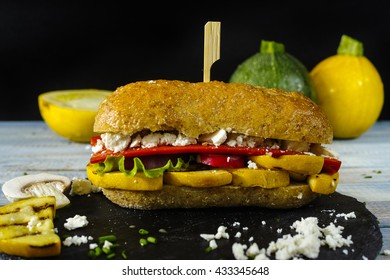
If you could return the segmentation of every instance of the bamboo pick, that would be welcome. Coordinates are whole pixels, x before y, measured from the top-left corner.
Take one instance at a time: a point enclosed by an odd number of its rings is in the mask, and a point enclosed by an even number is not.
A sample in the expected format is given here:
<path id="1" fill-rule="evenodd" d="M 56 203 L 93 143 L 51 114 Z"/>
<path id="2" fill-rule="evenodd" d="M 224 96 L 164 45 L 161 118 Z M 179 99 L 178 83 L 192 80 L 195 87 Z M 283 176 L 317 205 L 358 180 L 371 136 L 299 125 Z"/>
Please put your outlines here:
<path id="1" fill-rule="evenodd" d="M 203 82 L 210 82 L 210 73 L 212 65 L 214 62 L 220 59 L 220 34 L 221 22 L 212 22 L 210 21 L 205 24 L 204 29 L 204 59 Z"/>

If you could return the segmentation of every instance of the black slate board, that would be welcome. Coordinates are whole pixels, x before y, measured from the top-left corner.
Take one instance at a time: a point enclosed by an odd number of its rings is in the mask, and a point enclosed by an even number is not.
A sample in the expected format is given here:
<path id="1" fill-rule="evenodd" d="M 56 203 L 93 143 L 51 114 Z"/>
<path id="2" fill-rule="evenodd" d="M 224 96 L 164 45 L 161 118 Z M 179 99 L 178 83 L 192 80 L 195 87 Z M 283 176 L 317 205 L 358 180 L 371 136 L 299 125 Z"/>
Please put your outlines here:
<path id="1" fill-rule="evenodd" d="M 145 211 L 122 208 L 112 203 L 100 193 L 70 197 L 72 205 L 58 210 L 55 224 L 62 239 L 67 235 L 91 236 L 95 239 L 79 246 L 62 247 L 61 255 L 50 259 L 88 259 L 89 243 L 97 242 L 99 236 L 114 234 L 117 238 L 116 259 L 123 259 L 121 253 L 124 249 L 128 259 L 138 259 L 173 260 L 178 259 L 191 260 L 214 259 L 235 259 L 232 250 L 233 243 L 237 242 L 250 245 L 249 238 L 253 236 L 253 242 L 257 243 L 260 248 L 267 248 L 269 243 L 289 233 L 296 234 L 290 227 L 296 220 L 308 217 L 317 217 L 319 221 L 319 226 L 323 227 L 335 221 L 335 214 L 355 212 L 356 218 L 352 219 L 337 218 L 335 225 L 344 226 L 343 237 L 352 236 L 353 244 L 349 247 L 343 247 L 335 250 L 322 246 L 318 259 L 329 260 L 358 259 L 375 259 L 381 250 L 382 244 L 382 237 L 376 217 L 365 207 L 364 203 L 359 202 L 354 198 L 337 193 L 327 196 L 320 197 L 309 205 L 297 209 L 285 210 L 264 209 L 251 207 L 241 208 L 177 209 Z M 201 233 L 215 234 L 220 225 L 226 226 L 231 238 L 217 240 L 218 248 L 210 252 L 206 252 L 209 243 L 200 237 Z M 70 231 L 66 230 L 63 226 L 67 218 L 73 217 L 77 214 L 86 216 L 89 222 L 88 226 Z M 137 232 L 140 228 L 149 230 L 149 235 L 156 237 L 158 243 L 141 246 L 138 241 L 142 236 Z M 0 259 L 9 259 L 13 257 L 0 254 Z M 237 231 L 243 233 L 239 239 L 234 237 Z M 348 254 L 343 253 L 344 248 L 348 250 Z M 277 229 L 282 229 L 281 233 L 277 233 Z M 330 210 L 335 210 L 332 216 Z M 158 230 L 165 229 L 165 233 Z M 240 225 L 234 224 L 239 221 Z M 104 259 L 104 256 L 98 258 Z"/>

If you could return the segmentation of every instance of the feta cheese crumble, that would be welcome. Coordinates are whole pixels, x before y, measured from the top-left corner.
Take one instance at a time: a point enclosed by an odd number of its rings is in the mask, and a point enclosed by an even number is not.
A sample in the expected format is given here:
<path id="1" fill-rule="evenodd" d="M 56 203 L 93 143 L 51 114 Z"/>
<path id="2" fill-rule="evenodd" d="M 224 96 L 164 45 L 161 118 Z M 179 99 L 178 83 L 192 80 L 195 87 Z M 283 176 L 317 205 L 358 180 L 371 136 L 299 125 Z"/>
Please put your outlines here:
<path id="1" fill-rule="evenodd" d="M 64 226 L 67 230 L 75 230 L 73 229 L 84 227 L 88 225 L 88 221 L 86 216 L 81 216 L 77 214 L 72 218 L 67 218 L 65 223 Z"/>
<path id="2" fill-rule="evenodd" d="M 85 244 L 94 239 L 90 236 L 87 236 L 89 237 L 83 235 L 81 236 L 76 235 L 74 236 L 70 236 L 66 238 L 63 242 L 63 245 L 68 247 L 72 245 L 80 246 L 81 244 Z"/>

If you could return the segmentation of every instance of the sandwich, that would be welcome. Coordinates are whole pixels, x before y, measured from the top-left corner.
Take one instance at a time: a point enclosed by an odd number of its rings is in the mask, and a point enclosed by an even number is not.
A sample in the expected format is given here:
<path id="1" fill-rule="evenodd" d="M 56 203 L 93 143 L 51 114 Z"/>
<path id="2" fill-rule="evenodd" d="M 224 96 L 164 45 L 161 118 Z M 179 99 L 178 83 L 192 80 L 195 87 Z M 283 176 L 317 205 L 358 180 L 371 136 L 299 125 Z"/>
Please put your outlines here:
<path id="1" fill-rule="evenodd" d="M 135 82 L 119 87 L 100 104 L 94 123 L 94 130 L 98 135 L 91 139 L 92 154 L 86 168 L 88 178 L 92 184 L 101 188 L 104 195 L 114 203 L 126 208 L 141 209 L 232 207 L 260 207 L 284 209 L 301 207 L 310 203 L 320 195 L 328 195 L 335 192 L 339 179 L 340 159 L 325 146 L 332 143 L 333 137 L 332 127 L 322 110 L 311 100 L 300 93 L 243 84 L 216 81 L 204 82 L 190 82 L 174 80 L 152 80 Z"/>

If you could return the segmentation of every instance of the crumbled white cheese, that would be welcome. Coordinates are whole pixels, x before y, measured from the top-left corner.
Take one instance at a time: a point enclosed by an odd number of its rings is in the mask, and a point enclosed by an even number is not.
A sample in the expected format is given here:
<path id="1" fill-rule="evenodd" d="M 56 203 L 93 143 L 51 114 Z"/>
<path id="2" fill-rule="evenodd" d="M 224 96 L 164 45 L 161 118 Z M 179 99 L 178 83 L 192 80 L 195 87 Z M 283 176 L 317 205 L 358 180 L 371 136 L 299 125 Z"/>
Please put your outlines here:
<path id="1" fill-rule="evenodd" d="M 227 139 L 227 134 L 226 130 L 222 129 L 219 130 L 213 133 L 201 135 L 202 136 L 198 139 L 202 142 L 204 142 L 212 144 L 216 146 L 218 146 L 224 143 Z"/>
<path id="2" fill-rule="evenodd" d="M 229 239 L 229 235 L 226 231 L 227 227 L 225 226 L 219 226 L 216 234 L 215 235 L 215 239 L 226 238 L 224 239 Z"/>
<path id="3" fill-rule="evenodd" d="M 246 251 L 245 253 L 248 257 L 253 258 L 257 256 L 261 252 L 257 244 L 258 243 L 253 243 Z"/>
<path id="4" fill-rule="evenodd" d="M 185 146 L 193 144 L 197 144 L 197 140 L 194 138 L 187 137 L 182 134 L 179 134 L 176 139 L 174 143 L 171 145 L 176 146 Z"/>
<path id="5" fill-rule="evenodd" d="M 34 228 L 41 225 L 41 221 L 40 223 L 38 216 L 35 216 L 31 217 L 27 225 L 27 228 L 30 230 L 28 231 L 33 231 Z"/>
<path id="6" fill-rule="evenodd" d="M 232 247 L 232 251 L 235 258 L 235 259 L 240 260 L 247 260 L 248 258 L 245 253 L 246 248 L 247 250 L 247 245 L 238 243 L 234 243 Z"/>
<path id="7" fill-rule="evenodd" d="M 102 150 L 103 148 L 103 143 L 101 139 L 98 139 L 96 145 L 92 146 L 91 149 L 93 153 L 96 153 Z"/>
<path id="8" fill-rule="evenodd" d="M 147 148 L 157 147 L 159 143 L 162 136 L 162 134 L 160 133 L 151 133 L 147 135 L 146 135 L 142 138 L 141 143 L 142 147 Z"/>
<path id="9" fill-rule="evenodd" d="M 75 195 L 84 195 L 86 194 L 100 192 L 101 190 L 101 188 L 93 185 L 88 179 L 74 177 L 72 180 L 71 186 L 70 195 L 74 196 Z"/>
<path id="10" fill-rule="evenodd" d="M 237 221 L 233 223 L 233 227 L 237 227 L 240 226 L 240 222 L 237 222 Z"/>
<path id="11" fill-rule="evenodd" d="M 216 234 L 200 234 L 200 237 L 204 239 L 209 242 L 209 248 L 210 246 L 213 250 L 217 248 L 218 247 L 216 241 L 216 239 L 220 239 L 222 238 L 229 239 L 229 235 L 226 231 L 227 227 L 221 225 L 221 226 L 218 227 L 217 232 Z"/>
<path id="12" fill-rule="evenodd" d="M 66 238 L 63 242 L 63 245 L 68 247 L 72 245 L 81 246 L 79 245 L 84 244 L 89 243 L 87 242 L 94 239 L 90 236 L 83 236 L 85 235 L 80 236 L 74 235 L 76 236 L 70 236 Z"/>
<path id="13" fill-rule="evenodd" d="M 302 199 L 303 197 L 303 193 L 300 192 L 297 197 L 298 199 Z"/>
<path id="14" fill-rule="evenodd" d="M 348 214 L 344 213 L 336 214 L 336 217 L 344 217 L 345 220 L 348 220 L 350 218 L 356 218 L 355 212 L 349 212 L 351 213 L 346 213 Z"/>
<path id="15" fill-rule="evenodd" d="M 390 256 L 390 250 L 389 249 L 385 249 L 383 252 L 384 255 L 386 256 Z"/>
<path id="16" fill-rule="evenodd" d="M 124 150 L 129 146 L 131 139 L 130 135 L 126 135 L 121 133 L 103 133 L 102 135 L 101 133 L 101 138 L 106 148 L 115 152 L 123 151 Z"/>
<path id="17" fill-rule="evenodd" d="M 131 142 L 129 147 L 132 148 L 140 146 L 142 141 L 142 137 L 138 134 L 133 138 L 132 137 Z"/>
<path id="18" fill-rule="evenodd" d="M 98 244 L 96 243 L 93 243 L 89 244 L 89 249 L 92 250 L 93 250 L 98 247 Z"/>
<path id="19" fill-rule="evenodd" d="M 206 240 L 207 241 L 213 240 L 215 237 L 215 235 L 213 234 L 200 234 L 200 237 Z"/>
<path id="20" fill-rule="evenodd" d="M 347 239 L 343 238 L 341 234 L 343 231 L 344 227 L 340 226 L 336 226 L 332 223 L 326 227 L 322 229 L 323 234 L 325 238 L 326 239 L 322 241 L 322 244 L 324 244 L 328 245 L 331 249 L 335 250 L 337 248 L 344 246 L 349 246 L 353 243 L 351 239 L 351 236 L 348 236 Z"/>
<path id="21" fill-rule="evenodd" d="M 65 228 L 69 230 L 75 230 L 73 229 L 84 227 L 88 225 L 88 221 L 86 216 L 81 216 L 77 214 L 72 218 L 68 218 L 67 217 L 66 222 L 64 225 Z"/>
<path id="22" fill-rule="evenodd" d="M 240 233 L 242 232 L 237 232 L 234 237 L 236 238 L 240 238 L 242 234 Z"/>
<path id="23" fill-rule="evenodd" d="M 254 162 L 250 160 L 248 162 L 248 166 L 246 166 L 250 169 L 258 169 L 257 164 Z"/>
<path id="24" fill-rule="evenodd" d="M 263 219 L 262 224 L 262 225 L 266 225 L 266 223 Z"/>
<path id="25" fill-rule="evenodd" d="M 215 240 L 215 239 L 211 240 L 209 242 L 209 247 L 214 250 L 214 249 L 218 248 L 218 246 Z"/>
<path id="26" fill-rule="evenodd" d="M 318 225 L 318 219 L 314 217 L 310 217 L 295 221 L 291 227 L 296 231 L 296 235 L 286 234 L 276 240 L 270 242 L 267 248 L 259 249 L 256 243 L 253 243 L 246 253 L 245 244 L 235 243 L 232 248 L 234 257 L 237 259 L 247 259 L 248 256 L 255 259 L 269 259 L 270 256 L 274 254 L 275 258 L 280 260 L 297 259 L 303 256 L 313 259 L 318 257 L 321 246 L 327 246 L 332 249 L 339 248 L 345 246 L 349 247 L 353 243 L 351 237 L 343 238 L 342 233 L 344 228 L 340 226 L 336 226 L 332 223 L 326 227 L 322 228 Z M 347 249 L 344 249 L 343 253 L 348 254 Z M 278 233 L 280 233 L 282 229 L 277 229 Z"/>
<path id="27" fill-rule="evenodd" d="M 171 145 L 176 142 L 177 138 L 177 136 L 175 134 L 171 133 L 163 133 L 160 139 L 159 145 Z"/>

